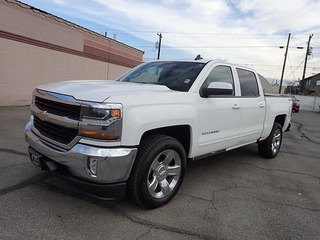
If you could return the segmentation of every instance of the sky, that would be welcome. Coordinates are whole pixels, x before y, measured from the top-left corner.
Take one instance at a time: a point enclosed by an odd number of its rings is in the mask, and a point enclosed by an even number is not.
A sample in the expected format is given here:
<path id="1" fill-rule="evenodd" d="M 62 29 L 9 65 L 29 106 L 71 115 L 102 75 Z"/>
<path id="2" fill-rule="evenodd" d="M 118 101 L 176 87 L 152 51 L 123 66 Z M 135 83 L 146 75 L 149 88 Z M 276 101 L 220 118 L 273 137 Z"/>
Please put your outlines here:
<path id="1" fill-rule="evenodd" d="M 157 50 L 155 46 L 159 38 L 157 33 L 162 33 L 161 59 L 179 59 L 184 58 L 193 59 L 199 54 L 206 59 L 217 59 L 253 68 L 273 83 L 279 82 L 281 75 L 285 51 L 289 32 L 291 35 L 284 78 L 288 84 L 302 78 L 304 62 L 309 35 L 314 34 L 311 40 L 312 53 L 308 58 L 306 77 L 320 73 L 320 0 L 159 0 L 155 1 L 149 0 L 20 0 L 25 3 L 87 28 L 101 34 L 107 33 L 112 39 L 114 33 L 117 33 L 117 40 L 144 51 L 144 61 L 149 61 L 157 58 Z"/>

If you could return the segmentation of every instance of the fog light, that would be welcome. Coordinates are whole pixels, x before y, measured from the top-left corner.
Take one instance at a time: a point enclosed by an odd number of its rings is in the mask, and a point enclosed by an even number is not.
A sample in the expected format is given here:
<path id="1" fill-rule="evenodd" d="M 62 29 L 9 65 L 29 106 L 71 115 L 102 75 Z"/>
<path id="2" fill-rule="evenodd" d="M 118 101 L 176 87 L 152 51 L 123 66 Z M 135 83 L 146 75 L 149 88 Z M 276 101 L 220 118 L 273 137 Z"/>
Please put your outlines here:
<path id="1" fill-rule="evenodd" d="M 96 176 L 97 175 L 97 171 L 98 159 L 96 158 L 92 158 L 90 157 L 88 162 L 90 163 L 88 163 L 89 167 L 89 171 L 90 171 L 92 175 Z"/>

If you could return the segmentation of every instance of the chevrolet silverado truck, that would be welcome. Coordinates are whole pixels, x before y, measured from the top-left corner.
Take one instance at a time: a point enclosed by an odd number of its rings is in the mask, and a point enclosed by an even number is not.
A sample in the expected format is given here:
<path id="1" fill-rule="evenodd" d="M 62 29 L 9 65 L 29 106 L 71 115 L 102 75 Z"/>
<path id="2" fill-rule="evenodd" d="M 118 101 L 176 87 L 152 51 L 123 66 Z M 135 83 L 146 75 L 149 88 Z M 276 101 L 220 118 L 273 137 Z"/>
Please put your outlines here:
<path id="1" fill-rule="evenodd" d="M 195 60 L 152 61 L 136 67 L 115 81 L 87 80 L 57 82 L 37 87 L 33 93 L 31 108 L 31 117 L 25 129 L 25 137 L 28 144 L 31 161 L 44 170 L 48 170 L 74 184 L 83 191 L 96 197 L 107 199 L 121 198 L 128 196 L 141 206 L 148 208 L 156 208 L 170 201 L 180 188 L 186 171 L 187 162 L 203 158 L 257 142 L 259 154 L 266 158 L 273 158 L 278 154 L 282 140 L 282 134 L 290 125 L 292 102 L 290 97 L 265 96 L 258 74 L 249 68 L 227 63 L 201 59 Z"/>

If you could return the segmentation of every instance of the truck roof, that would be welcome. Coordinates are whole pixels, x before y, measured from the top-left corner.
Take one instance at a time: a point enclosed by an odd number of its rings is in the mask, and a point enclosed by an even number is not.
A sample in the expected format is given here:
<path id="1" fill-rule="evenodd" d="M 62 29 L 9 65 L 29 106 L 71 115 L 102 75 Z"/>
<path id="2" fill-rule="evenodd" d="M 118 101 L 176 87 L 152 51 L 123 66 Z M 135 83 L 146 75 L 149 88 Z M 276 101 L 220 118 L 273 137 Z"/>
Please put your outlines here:
<path id="1" fill-rule="evenodd" d="M 165 62 L 193 62 L 208 63 L 209 61 L 213 61 L 215 60 L 205 59 L 201 59 L 197 60 L 191 59 L 163 59 L 159 60 L 154 60 L 149 62 L 159 62 L 157 61 L 162 62 L 162 61 Z"/>
<path id="2" fill-rule="evenodd" d="M 154 60 L 149 62 L 177 62 L 192 62 L 205 63 L 205 64 L 209 62 L 225 64 L 231 65 L 243 68 L 250 70 L 255 71 L 255 70 L 249 67 L 238 64 L 231 63 L 223 60 L 215 59 L 201 59 L 197 60 L 193 59 L 163 59 L 159 60 Z"/>

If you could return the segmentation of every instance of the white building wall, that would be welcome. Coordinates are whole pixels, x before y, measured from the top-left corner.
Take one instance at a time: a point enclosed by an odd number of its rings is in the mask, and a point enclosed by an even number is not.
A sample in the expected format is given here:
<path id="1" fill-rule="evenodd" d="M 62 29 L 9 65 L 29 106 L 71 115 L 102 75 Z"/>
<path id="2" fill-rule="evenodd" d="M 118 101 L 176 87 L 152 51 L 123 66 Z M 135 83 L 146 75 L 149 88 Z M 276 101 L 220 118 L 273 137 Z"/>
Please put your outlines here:
<path id="1" fill-rule="evenodd" d="M 88 79 L 103 80 L 114 80 L 132 68 L 116 65 L 96 60 L 52 50 L 14 41 L 0 38 L 0 51 L 1 55 L 0 68 L 0 106 L 27 105 L 31 103 L 31 99 L 32 91 L 36 86 L 56 81 L 73 80 L 84 80 Z"/>
<path id="2" fill-rule="evenodd" d="M 314 111 L 318 112 L 320 109 L 320 97 L 313 96 L 309 96 L 295 95 L 295 96 L 300 102 L 300 110 Z"/>

